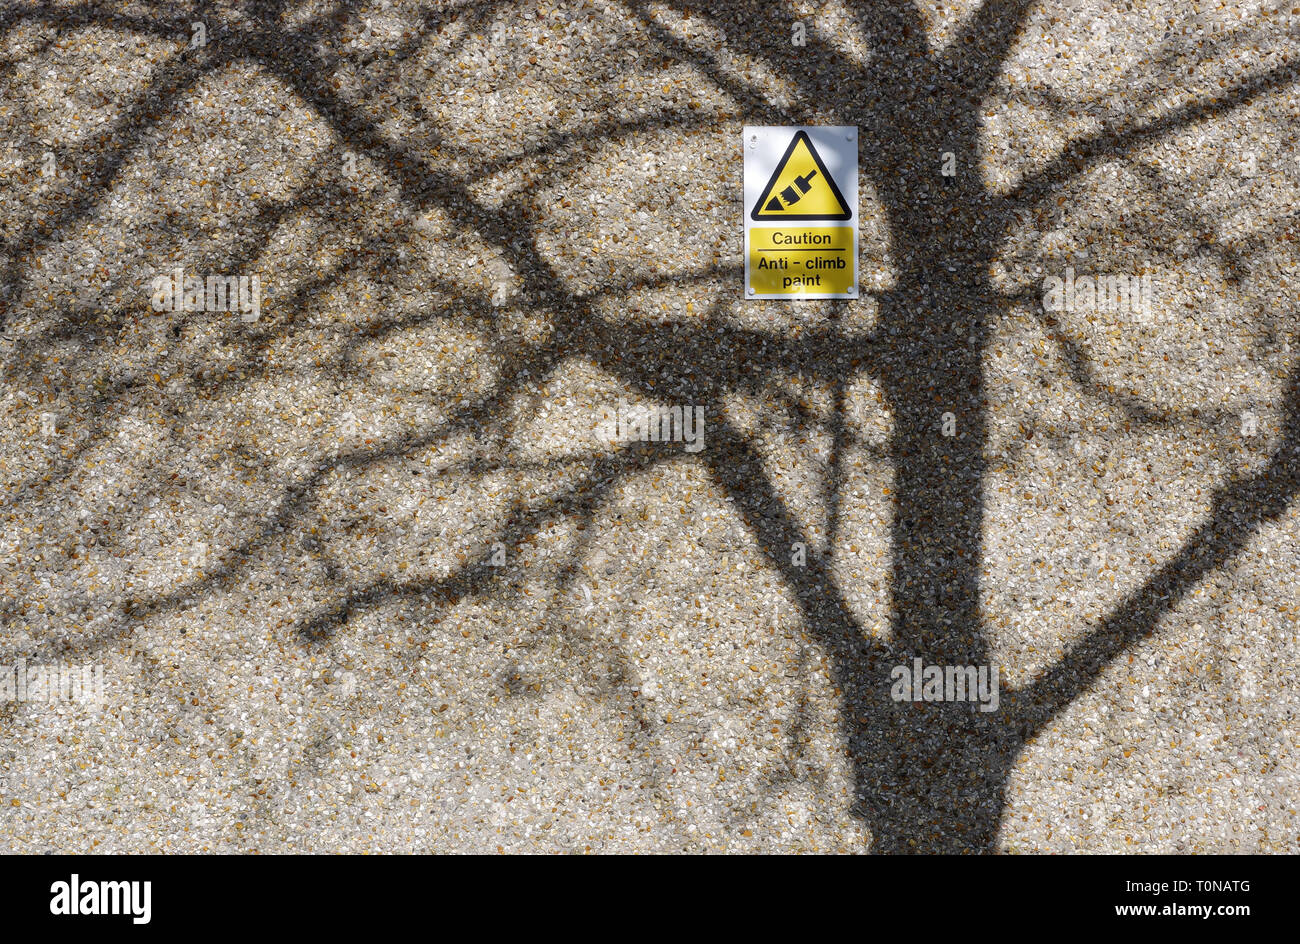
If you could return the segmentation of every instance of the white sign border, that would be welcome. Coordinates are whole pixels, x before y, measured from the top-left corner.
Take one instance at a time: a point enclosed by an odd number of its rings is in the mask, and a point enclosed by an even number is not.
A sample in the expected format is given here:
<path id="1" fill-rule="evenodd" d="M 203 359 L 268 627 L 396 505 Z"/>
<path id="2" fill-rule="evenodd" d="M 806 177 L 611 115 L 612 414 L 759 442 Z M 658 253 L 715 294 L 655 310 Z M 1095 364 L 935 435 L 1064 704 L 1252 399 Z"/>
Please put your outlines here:
<path id="1" fill-rule="evenodd" d="M 860 297 L 858 255 L 858 135 L 856 126 L 747 126 L 743 130 L 744 169 L 742 217 L 744 225 L 744 299 L 749 300 L 780 300 L 791 301 L 837 299 L 850 300 Z M 806 133 L 834 180 L 851 211 L 851 219 L 844 221 L 792 221 L 791 226 L 807 227 L 852 228 L 853 282 L 848 293 L 759 293 L 750 291 L 750 229 L 756 226 L 772 226 L 770 222 L 755 222 L 750 217 L 750 210 L 795 136 L 800 130 Z"/>

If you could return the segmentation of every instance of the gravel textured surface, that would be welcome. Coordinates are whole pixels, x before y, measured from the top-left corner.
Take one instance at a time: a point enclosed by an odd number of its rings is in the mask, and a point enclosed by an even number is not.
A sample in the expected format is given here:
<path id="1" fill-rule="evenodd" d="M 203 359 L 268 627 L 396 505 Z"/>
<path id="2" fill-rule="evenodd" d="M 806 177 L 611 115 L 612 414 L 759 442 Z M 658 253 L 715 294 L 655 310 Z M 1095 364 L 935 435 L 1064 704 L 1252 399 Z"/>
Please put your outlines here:
<path id="1" fill-rule="evenodd" d="M 1300 4 L 1288 2 L 794 3 L 114 3 L 0 2 L 0 667 L 100 667 L 101 704 L 0 696 L 0 852 L 713 851 L 1300 852 L 1297 677 L 1300 673 L 1300 334 L 1295 207 L 1300 203 Z M 860 300 L 745 303 L 741 253 L 742 126 L 833 123 L 860 129 Z M 999 668 L 1000 707 L 892 700 L 890 668 L 913 662 Z M 152 282 L 180 267 L 186 275 L 258 276 L 260 311 L 155 311 Z M 1044 310 L 1044 280 L 1074 274 L 1151 274 L 1153 295 L 1143 311 Z M 704 444 L 608 441 L 599 418 L 618 404 L 704 407 Z"/>

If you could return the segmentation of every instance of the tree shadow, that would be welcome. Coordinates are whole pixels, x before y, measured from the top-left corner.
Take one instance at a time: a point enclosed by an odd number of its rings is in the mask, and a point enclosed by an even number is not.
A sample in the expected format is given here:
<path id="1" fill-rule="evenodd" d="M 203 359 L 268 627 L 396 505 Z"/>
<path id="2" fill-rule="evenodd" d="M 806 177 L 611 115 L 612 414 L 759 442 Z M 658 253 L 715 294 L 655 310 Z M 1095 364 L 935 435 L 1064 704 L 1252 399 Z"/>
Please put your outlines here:
<path id="1" fill-rule="evenodd" d="M 985 666 L 996 660 L 981 613 L 990 412 L 986 365 L 991 337 L 1009 302 L 989 278 L 1002 241 L 1024 213 L 1044 205 L 1090 167 L 1294 85 L 1300 66 L 1288 61 L 1150 120 L 1111 119 L 1095 134 L 1077 140 L 1005 194 L 995 193 L 974 169 L 984 133 L 980 113 L 1034 5 L 988 0 L 941 50 L 929 48 L 924 21 L 910 3 L 856 4 L 852 14 L 873 55 L 863 64 L 813 34 L 807 47 L 791 48 L 789 15 L 746 2 L 681 3 L 671 8 L 730 26 L 729 44 L 764 62 L 798 88 L 805 107 L 783 108 L 664 26 L 652 7 L 633 3 L 659 54 L 689 64 L 737 101 L 749 121 L 857 125 L 862 131 L 862 171 L 878 196 L 898 268 L 892 289 L 876 293 L 877 321 L 868 335 L 848 333 L 833 314 L 823 328 L 793 336 L 725 324 L 722 300 L 698 325 L 613 322 L 601 313 L 600 302 L 656 281 L 639 273 L 593 291 L 575 291 L 542 249 L 543 231 L 522 201 L 494 207 L 474 195 L 470 178 L 437 165 L 425 154 L 477 159 L 434 134 L 401 142 L 334 81 L 346 58 L 319 50 L 358 16 L 355 5 L 291 30 L 280 25 L 286 4 L 254 4 L 246 20 L 227 22 L 220 46 L 167 68 L 115 128 L 116 145 L 50 220 L 32 224 L 6 246 L 5 299 L 13 307 L 25 291 L 22 255 L 93 212 L 153 119 L 204 74 L 238 59 L 253 62 L 283 83 L 345 143 L 380 166 L 411 215 L 437 210 L 502 254 L 521 280 L 521 305 L 554 312 L 554 331 L 545 343 L 511 345 L 486 301 L 441 281 L 432 290 L 464 319 L 493 330 L 501 352 L 495 384 L 437 425 L 317 460 L 302 477 L 281 486 L 278 499 L 220 565 L 149 600 L 124 602 L 112 627 L 62 644 L 86 651 L 120 637 L 144 616 L 184 608 L 240 576 L 252 551 L 286 528 L 301 527 L 326 475 L 407 456 L 470 429 L 508 439 L 503 413 L 529 377 L 552 375 L 567 356 L 583 355 L 645 397 L 672 395 L 708 407 L 710 446 L 700 460 L 731 502 L 798 606 L 804 624 L 831 657 L 857 793 L 852 811 L 871 828 L 875 852 L 995 852 L 1010 776 L 1028 742 L 1094 682 L 1119 654 L 1149 634 L 1195 583 L 1236 556 L 1261 526 L 1284 513 L 1300 487 L 1300 373 L 1292 373 L 1281 444 L 1262 471 L 1220 489 L 1208 517 L 1180 550 L 1035 681 L 1002 694 L 1003 709 L 986 713 L 967 703 L 894 701 L 890 673 L 897 665 Z M 842 528 L 845 389 L 857 373 L 878 382 L 894 422 L 886 452 L 893 471 L 888 637 L 869 638 L 826 561 L 791 562 L 789 548 L 814 543 L 767 472 L 754 438 L 726 418 L 729 394 L 761 391 L 780 375 L 798 371 L 833 386 L 831 459 L 824 488 L 832 544 Z M 590 458 L 580 480 L 545 501 L 518 503 L 464 565 L 443 579 L 378 579 L 345 585 L 337 600 L 304 615 L 296 627 L 302 646 L 325 646 L 359 614 L 397 599 L 444 604 L 509 592 L 517 571 L 485 564 L 492 544 L 517 545 L 558 519 L 593 521 L 613 482 L 647 470 L 659 459 L 632 449 Z M 589 130 L 550 133 L 540 145 L 479 162 L 492 171 L 534 160 L 550 161 L 537 185 L 560 176 L 583 143 L 666 128 L 698 126 L 705 119 L 673 110 L 634 121 L 599 121 Z M 10 10 L 0 30 L 28 21 L 172 34 L 185 23 L 136 20 L 87 3 L 72 17 L 42 3 Z M 236 341 L 251 371 L 271 339 L 300 328 L 294 314 L 340 280 L 351 264 L 321 272 L 284 303 L 285 320 Z M 282 220 L 337 192 L 324 184 L 256 215 L 227 265 L 253 260 Z M 385 60 L 369 91 L 399 82 L 402 63 L 417 64 L 421 31 Z M 31 371 L 60 338 L 55 332 L 24 339 L 7 357 Z M 377 318 L 374 337 L 405 330 L 426 316 Z M 1141 426 L 1169 419 L 1123 398 L 1116 402 Z M 469 28 L 482 29 L 507 5 L 470 9 Z M 1080 384 L 1090 375 L 1083 352 L 1068 350 L 1071 373 Z M 952 152 L 964 168 L 955 178 L 938 174 L 943 154 Z M 704 281 L 736 275 L 735 267 L 712 266 L 690 277 Z M 424 16 L 421 30 L 434 31 L 455 18 L 447 11 Z M 583 546 L 580 541 L 559 585 L 567 591 Z M 392 245 L 381 245 L 374 272 L 395 261 Z M 76 474 L 76 451 L 59 464 L 61 477 Z M 955 416 L 957 435 L 939 433 L 946 412 Z M 62 331 L 77 332 L 76 312 L 66 312 Z M 83 356 L 88 368 L 104 353 L 92 345 Z M 346 344 L 338 360 L 346 368 L 355 345 Z"/>

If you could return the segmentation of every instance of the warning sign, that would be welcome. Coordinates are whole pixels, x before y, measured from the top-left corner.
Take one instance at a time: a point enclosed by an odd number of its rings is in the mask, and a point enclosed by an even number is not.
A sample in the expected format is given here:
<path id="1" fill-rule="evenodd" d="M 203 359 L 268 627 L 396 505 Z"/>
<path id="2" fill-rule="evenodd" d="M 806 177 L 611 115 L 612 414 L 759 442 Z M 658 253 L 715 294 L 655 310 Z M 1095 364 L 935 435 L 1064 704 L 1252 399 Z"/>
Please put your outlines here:
<path id="1" fill-rule="evenodd" d="M 856 298 L 857 224 L 856 195 L 857 171 L 857 140 L 855 127 L 745 127 L 745 245 L 747 298 Z"/>
<path id="2" fill-rule="evenodd" d="M 772 220 L 777 221 L 847 221 L 852 215 L 832 177 L 812 144 L 806 131 L 800 130 L 795 135 L 750 213 L 754 221 Z"/>

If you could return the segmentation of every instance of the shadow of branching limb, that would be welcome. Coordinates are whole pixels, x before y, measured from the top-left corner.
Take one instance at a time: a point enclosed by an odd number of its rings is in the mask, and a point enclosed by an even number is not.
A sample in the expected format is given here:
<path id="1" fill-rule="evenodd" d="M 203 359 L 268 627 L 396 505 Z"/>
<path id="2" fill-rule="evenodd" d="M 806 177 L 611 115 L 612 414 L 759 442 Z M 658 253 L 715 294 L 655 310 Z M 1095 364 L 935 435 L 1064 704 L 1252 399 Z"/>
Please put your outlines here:
<path id="1" fill-rule="evenodd" d="M 1286 514 L 1300 491 L 1300 371 L 1296 371 L 1286 392 L 1283 433 L 1279 445 L 1265 466 L 1242 480 L 1225 483 L 1214 495 L 1204 522 L 1187 538 L 1175 556 L 1159 568 L 1052 667 L 1016 693 L 1017 706 L 1011 722 L 1035 733 L 1099 677 L 1118 656 L 1157 630 L 1162 617 L 1176 608 L 1180 601 L 1205 578 L 1233 561 L 1262 527 Z"/>

